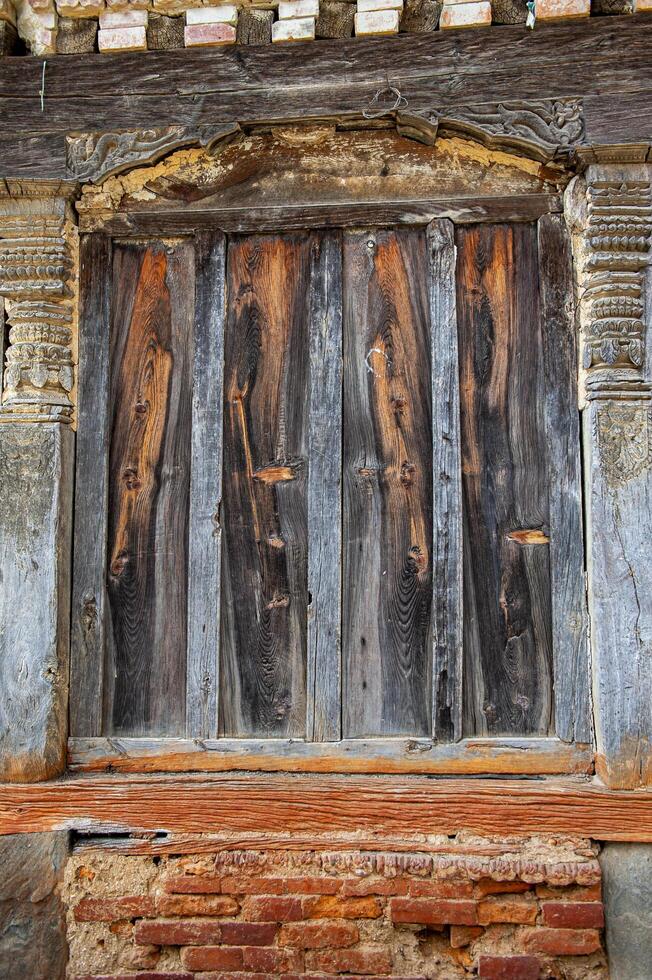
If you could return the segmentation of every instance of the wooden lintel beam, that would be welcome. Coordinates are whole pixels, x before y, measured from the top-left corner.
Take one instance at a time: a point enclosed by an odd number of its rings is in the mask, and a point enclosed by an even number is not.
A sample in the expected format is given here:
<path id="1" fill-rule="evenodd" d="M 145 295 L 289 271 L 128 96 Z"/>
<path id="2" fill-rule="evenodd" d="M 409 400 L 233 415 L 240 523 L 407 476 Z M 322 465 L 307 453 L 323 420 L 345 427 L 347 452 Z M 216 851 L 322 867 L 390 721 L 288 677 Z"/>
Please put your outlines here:
<path id="1" fill-rule="evenodd" d="M 163 831 L 173 833 L 255 832 L 259 833 L 360 831 L 381 834 L 453 834 L 463 829 L 483 834 L 571 834 L 607 840 L 652 842 L 652 791 L 610 791 L 590 780 L 516 780 L 458 779 L 249 774 L 207 777 L 88 777 L 33 784 L 0 784 L 0 834 L 71 829 L 98 832 Z"/>

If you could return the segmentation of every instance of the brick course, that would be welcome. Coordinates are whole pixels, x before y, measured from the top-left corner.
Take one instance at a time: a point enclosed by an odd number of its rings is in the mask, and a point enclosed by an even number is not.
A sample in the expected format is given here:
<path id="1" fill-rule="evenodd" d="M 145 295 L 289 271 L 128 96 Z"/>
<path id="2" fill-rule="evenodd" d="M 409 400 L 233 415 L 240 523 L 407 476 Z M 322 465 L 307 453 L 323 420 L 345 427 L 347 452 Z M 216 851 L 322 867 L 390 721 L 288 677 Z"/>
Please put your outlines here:
<path id="1" fill-rule="evenodd" d="M 70 900 L 71 980 L 137 976 L 142 980 L 188 980 L 195 975 L 203 980 L 298 980 L 299 976 L 311 980 L 425 980 L 429 976 L 461 976 L 461 971 L 485 980 L 539 980 L 573 963 L 584 964 L 595 980 L 607 980 L 606 965 L 600 931 L 603 920 L 597 860 L 589 852 L 576 866 L 567 854 L 555 865 L 501 858 L 499 863 L 473 854 L 456 857 L 423 854 L 370 856 L 362 853 L 233 852 L 164 858 L 155 867 L 149 859 L 110 856 L 117 868 L 107 893 L 104 887 L 106 869 L 84 854 L 71 872 L 74 900 Z M 143 866 L 142 893 L 115 894 L 122 880 L 137 881 L 128 869 Z M 97 943 L 94 974 L 87 970 L 88 944 Z M 74 969 L 84 949 L 84 971 Z"/>

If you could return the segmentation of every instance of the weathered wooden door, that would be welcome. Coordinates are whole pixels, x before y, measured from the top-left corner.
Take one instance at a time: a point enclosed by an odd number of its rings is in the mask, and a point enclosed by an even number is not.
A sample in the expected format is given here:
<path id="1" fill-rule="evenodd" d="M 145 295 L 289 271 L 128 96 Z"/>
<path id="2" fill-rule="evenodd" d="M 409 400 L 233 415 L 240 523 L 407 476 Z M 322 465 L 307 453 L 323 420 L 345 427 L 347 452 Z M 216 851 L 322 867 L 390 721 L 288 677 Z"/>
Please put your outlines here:
<path id="1" fill-rule="evenodd" d="M 181 239 L 113 242 L 99 233 L 86 237 L 75 568 L 72 735 L 181 736 L 221 739 L 230 752 L 268 739 L 365 744 L 367 752 L 398 736 L 444 742 L 475 735 L 553 736 L 586 739 L 583 590 L 578 471 L 568 446 L 578 437 L 574 398 L 575 350 L 568 290 L 568 247 L 560 220 L 551 216 L 534 223 L 455 226 L 443 220 L 424 227 L 313 230 L 228 236 L 216 231 Z"/>

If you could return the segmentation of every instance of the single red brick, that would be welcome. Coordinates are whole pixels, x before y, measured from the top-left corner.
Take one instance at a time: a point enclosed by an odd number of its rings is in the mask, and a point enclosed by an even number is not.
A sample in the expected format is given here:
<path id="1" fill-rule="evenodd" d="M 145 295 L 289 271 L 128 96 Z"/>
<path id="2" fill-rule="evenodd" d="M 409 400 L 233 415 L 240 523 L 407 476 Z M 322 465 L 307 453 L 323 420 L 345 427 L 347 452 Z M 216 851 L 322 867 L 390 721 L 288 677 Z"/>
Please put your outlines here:
<path id="1" fill-rule="evenodd" d="M 181 950 L 181 959 L 183 966 L 191 970 L 243 970 L 243 948 L 235 947 L 212 946 L 190 947 Z"/>
<path id="2" fill-rule="evenodd" d="M 469 926 L 452 925 L 450 929 L 450 944 L 453 949 L 463 948 L 469 945 L 476 939 L 483 935 L 484 931 L 483 927 Z"/>
<path id="3" fill-rule="evenodd" d="M 390 900 L 391 918 L 396 923 L 476 925 L 478 922 L 475 902 L 466 900 L 408 899 L 399 898 Z"/>
<path id="4" fill-rule="evenodd" d="M 539 898 L 554 900 L 567 900 L 584 902 L 601 901 L 602 895 L 601 883 L 598 883 L 590 886 L 576 886 L 556 887 L 540 884 L 536 886 L 536 893 Z"/>
<path id="5" fill-rule="evenodd" d="M 84 899 L 75 907 L 74 914 L 76 921 L 83 922 L 101 921 L 108 922 L 139 917 L 146 917 L 155 915 L 154 900 L 147 896 L 128 896 L 114 899 L 98 899 L 88 898 Z"/>
<path id="6" fill-rule="evenodd" d="M 481 955 L 479 959 L 478 974 L 479 980 L 539 980 L 541 969 L 540 961 L 536 957 L 518 955 L 510 956 L 503 956 Z"/>
<path id="7" fill-rule="evenodd" d="M 159 913 L 164 916 L 228 916 L 237 914 L 239 910 L 239 904 L 235 899 L 229 896 L 217 895 L 162 895 L 157 898 L 156 906 Z"/>
<path id="8" fill-rule="evenodd" d="M 489 878 L 479 880 L 476 884 L 476 893 L 478 897 L 484 897 L 488 895 L 514 893 L 524 893 L 529 891 L 534 887 L 526 882 L 518 881 L 496 881 Z"/>
<path id="9" fill-rule="evenodd" d="M 245 969 L 265 973 L 269 976 L 289 971 L 297 972 L 303 969 L 303 950 L 280 950 L 275 948 L 255 946 L 242 948 Z"/>
<path id="10" fill-rule="evenodd" d="M 298 921 L 304 919 L 304 912 L 303 899 L 296 897 L 274 897 L 254 896 L 245 900 L 243 910 L 246 920 L 258 922 L 283 922 Z"/>
<path id="11" fill-rule="evenodd" d="M 458 882 L 433 881 L 429 880 L 415 879 L 409 883 L 408 892 L 411 897 L 423 897 L 459 899 L 472 897 L 473 893 L 473 886 L 471 882 L 462 881 Z"/>
<path id="12" fill-rule="evenodd" d="M 381 907 L 376 899 L 372 897 L 342 898 L 330 896 L 326 896 L 307 902 L 306 909 L 309 918 L 378 918 L 382 913 Z"/>
<path id="13" fill-rule="evenodd" d="M 593 928 L 600 929 L 604 927 L 604 910 L 601 902 L 554 902 L 546 901 L 541 904 L 543 915 L 543 921 L 545 925 L 554 927 L 579 928 Z"/>
<path id="14" fill-rule="evenodd" d="M 598 931 L 587 929 L 582 930 L 546 928 L 541 927 L 524 930 L 522 937 L 525 948 L 531 952 L 549 955 L 587 955 L 601 949 L 600 935 Z"/>
<path id="15" fill-rule="evenodd" d="M 301 948 L 338 948 L 351 946 L 359 941 L 359 931 L 356 926 L 348 922 L 338 923 L 330 922 L 287 924 L 281 928 L 278 941 L 280 946 L 287 946 Z"/>
<path id="16" fill-rule="evenodd" d="M 236 945 L 249 946 L 260 945 L 265 946 L 270 945 L 274 942 L 278 929 L 277 923 L 224 922 L 220 924 L 222 942 L 228 945 Z"/>
<path id="17" fill-rule="evenodd" d="M 479 923 L 484 926 L 494 923 L 508 923 L 532 925 L 536 922 L 538 911 L 537 904 L 533 901 L 517 901 L 513 899 L 499 897 L 495 896 L 478 903 L 477 913 Z"/>
<path id="18" fill-rule="evenodd" d="M 405 879 L 346 879 L 342 885 L 342 895 L 346 897 L 353 897 L 374 895 L 383 896 L 406 895 L 408 891 L 409 882 Z"/>
<path id="19" fill-rule="evenodd" d="M 196 918 L 183 920 L 173 919 L 166 919 L 139 921 L 136 925 L 134 935 L 136 944 L 179 945 L 207 945 L 221 942 L 223 938 L 221 925 L 213 920 Z"/>
<path id="20" fill-rule="evenodd" d="M 327 878 L 310 877 L 306 878 L 290 878 L 286 880 L 287 893 L 314 895 L 334 895 L 338 893 L 341 887 L 342 882 L 333 878 Z"/>
<path id="21" fill-rule="evenodd" d="M 240 876 L 230 876 L 222 879 L 221 885 L 223 893 L 245 895 L 283 895 L 286 891 L 286 882 L 284 879 Z"/>
<path id="22" fill-rule="evenodd" d="M 386 949 L 379 950 L 367 948 L 353 950 L 340 950 L 314 951 L 306 954 L 306 967 L 311 970 L 339 973 L 350 973 L 366 975 L 373 974 L 387 975 L 391 973 L 392 967 L 392 961 L 389 953 Z"/>
<path id="23" fill-rule="evenodd" d="M 170 893 L 191 894 L 218 894 L 221 890 L 221 878 L 213 876 L 206 876 L 189 875 L 185 876 L 177 876 L 166 879 L 164 883 L 165 890 Z"/>

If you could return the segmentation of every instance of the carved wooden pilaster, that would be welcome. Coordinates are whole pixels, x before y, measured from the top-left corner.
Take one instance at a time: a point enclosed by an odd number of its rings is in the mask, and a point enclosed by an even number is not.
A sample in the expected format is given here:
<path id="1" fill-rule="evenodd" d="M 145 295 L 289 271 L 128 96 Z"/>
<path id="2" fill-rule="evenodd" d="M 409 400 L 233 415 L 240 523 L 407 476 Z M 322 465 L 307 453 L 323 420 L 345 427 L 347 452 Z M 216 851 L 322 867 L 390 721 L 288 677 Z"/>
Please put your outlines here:
<path id="1" fill-rule="evenodd" d="M 73 353 L 74 294 L 70 284 L 73 270 L 74 234 L 69 203 L 71 187 L 57 183 L 14 183 L 0 188 L 0 296 L 4 296 L 9 326 L 9 344 L 5 357 L 4 383 L 0 421 L 71 421 L 73 408 L 70 394 L 74 383 Z"/>
<path id="2" fill-rule="evenodd" d="M 584 399 L 584 448 L 586 488 L 588 577 L 598 774 L 611 786 L 625 788 L 652 784 L 652 565 L 648 551 L 652 536 L 652 401 L 650 365 L 652 298 L 650 263 L 652 256 L 652 166 L 644 164 L 593 163 L 571 189 L 569 199 L 578 277 Z"/>

